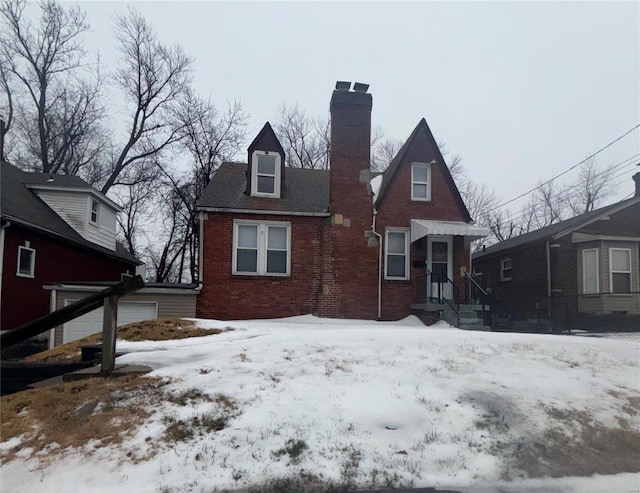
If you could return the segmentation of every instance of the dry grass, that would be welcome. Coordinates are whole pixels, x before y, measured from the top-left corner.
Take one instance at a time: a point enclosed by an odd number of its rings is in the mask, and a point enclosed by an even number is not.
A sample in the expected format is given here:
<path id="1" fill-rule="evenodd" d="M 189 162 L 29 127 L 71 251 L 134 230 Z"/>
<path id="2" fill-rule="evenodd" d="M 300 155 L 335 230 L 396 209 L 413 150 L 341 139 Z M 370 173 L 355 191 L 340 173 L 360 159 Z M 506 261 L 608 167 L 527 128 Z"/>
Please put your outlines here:
<path id="1" fill-rule="evenodd" d="M 57 451 L 86 446 L 90 441 L 95 449 L 108 445 L 120 443 L 124 437 L 130 436 L 147 417 L 146 406 L 162 403 L 165 393 L 163 388 L 167 383 L 155 378 L 134 376 L 114 378 L 94 378 L 21 392 L 0 398 L 1 414 L 0 432 L 3 442 L 22 435 L 20 446 L 3 453 L 2 462 L 13 460 L 20 450 L 32 449 L 30 456 L 56 444 Z M 56 455 L 42 454 L 43 461 Z"/>
<path id="2" fill-rule="evenodd" d="M 204 336 L 221 333 L 223 329 L 202 329 L 197 327 L 194 322 L 177 318 L 166 318 L 132 323 L 117 328 L 117 337 L 122 340 L 135 341 L 149 340 L 154 341 L 171 340 Z M 80 360 L 80 350 L 81 346 L 99 344 L 102 340 L 102 333 L 97 333 L 86 337 L 25 358 L 25 361 L 34 362 L 68 362 Z"/>
<path id="3" fill-rule="evenodd" d="M 531 477 L 590 476 L 594 474 L 610 474 L 638 472 L 640 468 L 640 433 L 628 427 L 609 428 L 596 421 L 586 412 L 573 410 L 550 408 L 547 412 L 555 425 L 543 432 L 540 436 L 520 441 L 515 444 L 515 452 L 513 456 L 516 462 L 516 467 Z"/>

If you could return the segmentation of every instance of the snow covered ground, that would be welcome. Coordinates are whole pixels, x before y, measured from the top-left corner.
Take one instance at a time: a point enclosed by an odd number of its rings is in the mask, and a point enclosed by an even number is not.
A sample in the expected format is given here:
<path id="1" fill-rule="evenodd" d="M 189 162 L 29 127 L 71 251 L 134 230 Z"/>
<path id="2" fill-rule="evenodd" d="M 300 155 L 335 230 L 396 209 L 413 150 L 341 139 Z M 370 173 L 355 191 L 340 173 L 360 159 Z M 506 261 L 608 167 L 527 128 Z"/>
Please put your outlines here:
<path id="1" fill-rule="evenodd" d="M 225 322 L 198 319 L 198 326 L 235 329 L 207 337 L 158 342 L 118 342 L 118 350 L 128 352 L 116 362 L 149 365 L 155 370 L 149 375 L 170 379 L 169 391 L 187 396 L 194 388 L 212 398 L 190 400 L 186 406 L 168 401 L 152 410 L 152 417 L 139 429 L 134 438 L 118 446 L 73 450 L 50 465 L 33 458 L 2 465 L 0 491 L 57 492 L 211 492 L 217 489 L 237 489 L 280 477 L 310 475 L 325 481 L 352 482 L 363 487 L 398 485 L 446 487 L 463 491 L 562 492 L 640 492 L 639 474 L 552 479 L 527 479 L 527 474 L 553 466 L 537 460 L 536 452 L 554 446 L 547 441 L 554 436 L 569 454 L 579 449 L 585 430 L 621 428 L 640 432 L 637 406 L 640 401 L 640 344 L 636 341 L 564 336 L 460 331 L 445 325 L 426 328 L 413 316 L 395 323 L 320 319 L 309 316 L 278 320 Z M 173 441 L 165 439 L 168 423 L 192 423 L 197 416 L 222 416 L 227 420 L 222 430 Z"/>

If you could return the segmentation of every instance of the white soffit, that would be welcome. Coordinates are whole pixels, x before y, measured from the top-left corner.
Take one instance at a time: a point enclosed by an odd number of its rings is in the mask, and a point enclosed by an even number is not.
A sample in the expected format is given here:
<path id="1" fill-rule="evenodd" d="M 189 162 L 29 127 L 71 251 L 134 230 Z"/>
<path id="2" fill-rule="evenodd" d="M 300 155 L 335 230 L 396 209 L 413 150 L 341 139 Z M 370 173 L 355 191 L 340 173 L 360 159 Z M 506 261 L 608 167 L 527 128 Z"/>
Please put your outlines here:
<path id="1" fill-rule="evenodd" d="M 476 240 L 485 237 L 489 235 L 489 230 L 485 228 L 459 221 L 439 221 L 433 220 L 411 219 L 411 243 L 425 236 L 430 235 L 464 236 L 471 240 Z"/>

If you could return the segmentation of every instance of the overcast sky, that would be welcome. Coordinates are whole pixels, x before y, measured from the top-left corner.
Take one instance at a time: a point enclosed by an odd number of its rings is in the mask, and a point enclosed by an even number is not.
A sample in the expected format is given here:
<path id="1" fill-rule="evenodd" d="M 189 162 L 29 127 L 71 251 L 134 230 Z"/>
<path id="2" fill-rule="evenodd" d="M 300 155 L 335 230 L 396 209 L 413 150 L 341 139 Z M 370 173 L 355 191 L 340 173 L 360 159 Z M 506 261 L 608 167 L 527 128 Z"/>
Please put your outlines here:
<path id="1" fill-rule="evenodd" d="M 436 139 L 444 141 L 453 153 L 459 153 L 474 180 L 490 182 L 505 200 L 532 189 L 539 179 L 548 179 L 580 161 L 640 123 L 640 2 L 606 2 L 595 2 L 141 2 L 133 3 L 167 42 L 179 42 L 196 61 L 195 83 L 202 95 L 210 95 L 221 108 L 228 100 L 239 99 L 250 116 L 250 141 L 267 119 L 273 121 L 282 102 L 297 103 L 311 115 L 328 116 L 329 100 L 336 80 L 368 82 L 373 98 L 373 124 L 383 126 L 389 136 L 405 140 L 421 118 L 425 117 Z M 126 11 L 126 2 L 82 2 L 94 30 L 86 37 L 89 48 L 99 47 L 104 61 L 112 67 L 116 60 L 111 21 L 113 13 Z M 636 130 L 597 157 L 601 165 L 640 162 L 640 130 Z M 633 188 L 631 177 L 640 166 L 618 167 L 616 201 L 632 194 Z M 566 176 L 567 181 L 574 179 L 578 170 Z"/>

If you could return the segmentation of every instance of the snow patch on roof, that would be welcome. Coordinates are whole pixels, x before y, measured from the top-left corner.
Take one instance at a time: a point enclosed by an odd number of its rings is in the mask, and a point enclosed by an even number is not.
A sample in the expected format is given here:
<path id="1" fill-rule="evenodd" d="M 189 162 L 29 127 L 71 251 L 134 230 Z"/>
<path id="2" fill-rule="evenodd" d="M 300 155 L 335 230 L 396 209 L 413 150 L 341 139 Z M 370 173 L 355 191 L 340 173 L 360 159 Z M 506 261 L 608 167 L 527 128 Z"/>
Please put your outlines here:
<path id="1" fill-rule="evenodd" d="M 370 180 L 370 185 L 373 195 L 373 203 L 375 203 L 381 187 L 383 179 L 383 175 L 381 174 L 377 176 L 376 176 Z"/>

